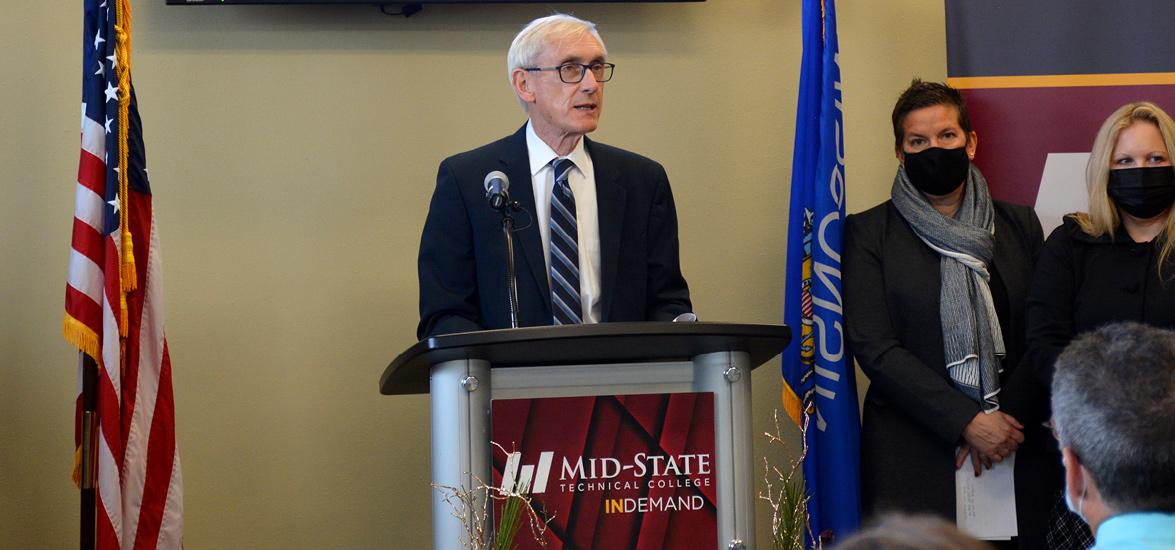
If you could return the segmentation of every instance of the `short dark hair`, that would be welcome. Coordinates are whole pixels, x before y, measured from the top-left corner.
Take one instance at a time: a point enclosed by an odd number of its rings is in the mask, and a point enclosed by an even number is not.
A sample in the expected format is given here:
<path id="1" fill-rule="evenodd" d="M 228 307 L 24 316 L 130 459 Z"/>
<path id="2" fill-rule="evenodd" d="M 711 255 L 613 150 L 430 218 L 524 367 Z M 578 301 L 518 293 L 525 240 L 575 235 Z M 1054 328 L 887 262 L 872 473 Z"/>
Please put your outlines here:
<path id="1" fill-rule="evenodd" d="M 904 135 L 904 120 L 909 113 L 916 110 L 937 105 L 945 105 L 954 107 L 958 114 L 958 121 L 969 142 L 972 129 L 964 99 L 958 90 L 944 83 L 922 81 L 920 78 L 914 78 L 909 87 L 902 92 L 895 105 L 892 114 L 892 120 L 895 139 L 895 147 L 900 150 Z"/>
<path id="2" fill-rule="evenodd" d="M 1105 326 L 1075 339 L 1058 358 L 1052 386 L 1052 406 L 1058 438 L 1062 446 L 1070 448 L 1091 475 L 1106 504 L 1117 512 L 1152 511 L 1175 512 L 1175 332 L 1135 323 L 1119 323 Z"/>

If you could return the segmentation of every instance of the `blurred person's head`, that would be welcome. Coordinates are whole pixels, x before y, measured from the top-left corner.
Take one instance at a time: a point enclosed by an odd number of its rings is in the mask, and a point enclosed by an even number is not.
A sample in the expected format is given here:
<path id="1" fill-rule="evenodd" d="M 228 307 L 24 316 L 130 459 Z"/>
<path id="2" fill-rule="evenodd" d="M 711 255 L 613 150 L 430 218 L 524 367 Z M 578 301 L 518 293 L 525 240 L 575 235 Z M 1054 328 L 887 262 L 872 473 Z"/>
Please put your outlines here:
<path id="1" fill-rule="evenodd" d="M 1175 332 L 1135 323 L 1120 323 L 1106 326 L 1076 338 L 1058 358 L 1052 386 L 1053 421 L 1066 471 L 1066 500 L 1070 508 L 1087 522 L 1095 533 L 1099 524 L 1109 516 L 1128 512 L 1151 511 L 1175 513 Z"/>
<path id="2" fill-rule="evenodd" d="M 924 516 L 887 515 L 841 542 L 833 546 L 833 550 L 990 550 L 991 546 L 968 536 L 957 529 L 955 525 L 935 516 Z"/>

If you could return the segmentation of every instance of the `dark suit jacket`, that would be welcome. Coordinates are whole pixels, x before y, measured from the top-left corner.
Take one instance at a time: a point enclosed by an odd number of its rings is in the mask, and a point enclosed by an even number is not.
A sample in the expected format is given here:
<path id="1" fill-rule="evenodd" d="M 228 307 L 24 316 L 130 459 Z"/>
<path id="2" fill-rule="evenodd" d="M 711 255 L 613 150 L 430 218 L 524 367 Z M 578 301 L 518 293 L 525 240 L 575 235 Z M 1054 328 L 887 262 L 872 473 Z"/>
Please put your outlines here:
<path id="1" fill-rule="evenodd" d="M 527 213 L 516 214 L 515 263 L 518 284 L 520 326 L 552 325 L 552 314 L 545 255 L 540 233 L 531 214 L 535 208 L 524 124 L 515 134 L 490 144 L 443 160 L 439 168 L 436 186 L 422 236 L 418 263 L 420 290 L 420 320 L 416 334 L 422 339 L 431 335 L 509 327 L 506 257 L 500 214 L 490 208 L 485 197 L 484 176 L 499 169 L 510 179 L 510 195 Z M 680 271 L 676 212 L 666 173 L 659 164 L 645 157 L 583 138 L 595 171 L 601 254 L 601 322 L 669 320 L 691 308 L 687 285 Z"/>
<path id="2" fill-rule="evenodd" d="M 864 404 L 862 436 L 862 498 L 867 514 L 885 511 L 928 512 L 954 520 L 955 502 L 953 458 L 964 428 L 981 409 L 978 404 L 956 389 L 945 368 L 940 312 L 940 256 L 923 244 L 890 201 L 864 212 L 847 217 L 843 269 L 846 333 L 856 359 L 871 381 Z M 1025 306 L 1034 260 L 1042 241 L 1042 229 L 1031 208 L 995 201 L 995 250 L 992 291 L 998 303 L 1006 296 L 1001 320 L 1007 352 L 1001 377 L 1000 407 L 1015 417 L 1023 406 L 1021 393 L 1011 379 L 1024 354 Z M 1030 481 L 1017 478 L 1018 492 L 1037 494 Z M 1017 471 L 1035 461 L 1018 453 Z M 1041 440 L 1039 431 L 1029 430 L 1025 437 Z M 1033 510 L 1021 510 L 1021 524 Z"/>

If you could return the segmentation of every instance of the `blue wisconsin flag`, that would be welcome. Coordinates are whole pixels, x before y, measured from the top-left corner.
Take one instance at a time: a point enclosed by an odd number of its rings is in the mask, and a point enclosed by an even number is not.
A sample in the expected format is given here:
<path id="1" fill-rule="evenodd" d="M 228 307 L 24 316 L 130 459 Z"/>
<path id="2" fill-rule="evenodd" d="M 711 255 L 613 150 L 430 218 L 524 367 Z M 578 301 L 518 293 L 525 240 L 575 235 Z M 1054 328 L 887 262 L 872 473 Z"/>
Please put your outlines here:
<path id="1" fill-rule="evenodd" d="M 802 0 L 802 55 L 791 188 L 787 260 L 785 322 L 799 333 L 783 354 L 783 403 L 789 415 L 798 426 L 803 424 L 805 414 L 811 417 L 807 434 L 808 455 L 804 465 L 805 486 L 810 497 L 809 510 L 812 532 L 823 539 L 838 539 L 860 526 L 859 461 L 859 419 L 854 372 L 842 329 L 841 256 L 845 202 L 844 158 L 840 77 L 834 0 Z"/>

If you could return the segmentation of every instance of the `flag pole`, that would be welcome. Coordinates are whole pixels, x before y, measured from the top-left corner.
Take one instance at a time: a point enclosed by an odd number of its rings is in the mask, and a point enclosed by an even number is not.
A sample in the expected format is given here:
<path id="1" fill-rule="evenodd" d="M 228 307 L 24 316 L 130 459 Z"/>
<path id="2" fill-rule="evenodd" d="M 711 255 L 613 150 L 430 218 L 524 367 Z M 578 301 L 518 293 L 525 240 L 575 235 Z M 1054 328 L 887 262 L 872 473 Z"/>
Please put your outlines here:
<path id="1" fill-rule="evenodd" d="M 82 398 L 81 470 L 80 493 L 80 526 L 79 541 L 81 550 L 94 550 L 96 546 L 96 454 L 97 428 L 96 395 L 97 365 L 95 359 L 84 353 L 80 353 L 82 360 L 82 377 L 83 381 Z"/>

